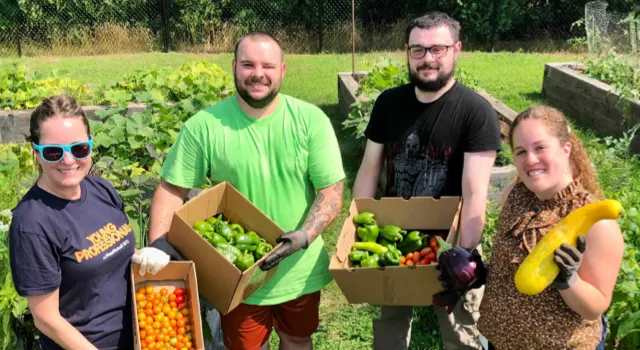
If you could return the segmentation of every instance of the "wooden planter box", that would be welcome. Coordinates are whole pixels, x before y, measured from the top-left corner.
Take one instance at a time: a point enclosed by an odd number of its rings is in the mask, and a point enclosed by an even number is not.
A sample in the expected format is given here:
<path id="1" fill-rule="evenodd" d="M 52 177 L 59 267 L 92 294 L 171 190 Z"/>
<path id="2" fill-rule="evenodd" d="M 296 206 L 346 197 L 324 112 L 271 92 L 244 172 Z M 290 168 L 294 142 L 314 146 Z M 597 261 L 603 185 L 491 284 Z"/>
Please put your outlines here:
<path id="1" fill-rule="evenodd" d="M 615 137 L 619 137 L 634 125 L 640 122 L 640 101 L 635 100 L 631 101 L 630 114 L 626 119 L 623 115 L 623 102 L 611 86 L 583 74 L 584 65 L 579 63 L 549 63 L 545 65 L 542 93 L 546 101 L 568 113 L 574 118 L 596 130 Z M 640 141 L 637 133 L 631 145 L 632 152 L 640 154 Z"/>
<path id="2" fill-rule="evenodd" d="M 369 73 L 365 71 L 353 73 L 347 72 L 342 72 L 338 73 L 338 86 L 339 110 L 343 117 L 347 116 L 350 110 L 350 106 L 357 101 L 367 101 L 367 96 L 355 96 L 359 86 L 359 82 Z M 516 168 L 512 165 L 501 167 L 493 167 L 490 183 L 489 199 L 494 200 L 499 200 L 504 186 L 513 180 L 516 175 Z M 490 102 L 500 119 L 501 129 L 501 137 L 505 140 L 510 128 L 510 126 L 517 113 L 496 98 L 483 91 L 477 92 Z"/>

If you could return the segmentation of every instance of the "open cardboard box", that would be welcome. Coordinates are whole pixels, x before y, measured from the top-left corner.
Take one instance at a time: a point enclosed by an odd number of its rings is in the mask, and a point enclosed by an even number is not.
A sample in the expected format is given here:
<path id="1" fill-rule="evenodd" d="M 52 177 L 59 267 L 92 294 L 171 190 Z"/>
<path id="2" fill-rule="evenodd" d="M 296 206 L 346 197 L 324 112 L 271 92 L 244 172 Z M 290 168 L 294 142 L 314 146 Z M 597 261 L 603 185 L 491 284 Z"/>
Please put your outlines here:
<path id="1" fill-rule="evenodd" d="M 354 268 L 349 266 L 349 255 L 357 239 L 356 226 L 352 219 L 359 213 L 365 211 L 373 212 L 378 225 L 395 225 L 407 230 L 448 230 L 447 243 L 457 243 L 459 239 L 458 231 L 461 202 L 461 197 L 443 197 L 439 199 L 428 197 L 414 197 L 410 199 L 384 197 L 378 200 L 371 198 L 360 198 L 352 200 L 349 216 L 344 223 L 337 243 L 336 252 L 332 257 L 329 269 L 340 289 L 350 303 L 366 303 L 376 305 L 400 305 L 427 306 L 432 304 L 432 295 L 444 289 L 437 279 L 439 272 L 435 269 L 436 264 L 423 265 L 411 267 L 405 266 L 394 266 L 382 268 Z"/>
<path id="2" fill-rule="evenodd" d="M 226 315 L 259 288 L 271 279 L 277 270 L 277 266 L 267 272 L 261 270 L 259 266 L 266 256 L 259 260 L 250 268 L 242 272 L 222 255 L 193 229 L 193 224 L 199 220 L 205 220 L 210 217 L 221 213 L 232 223 L 240 224 L 247 230 L 254 231 L 272 245 L 277 248 L 276 238 L 284 232 L 280 227 L 229 183 L 224 182 L 202 192 L 186 203 L 175 212 L 167 239 L 184 257 L 194 262 L 198 269 L 198 283 L 201 293 L 221 314 Z"/>
<path id="3" fill-rule="evenodd" d="M 140 264 L 131 264 L 132 307 L 133 311 L 134 341 L 134 350 L 142 350 L 139 328 L 137 306 L 135 300 L 135 296 L 139 288 L 151 286 L 157 291 L 165 287 L 170 294 L 177 288 L 182 288 L 186 289 L 187 305 L 191 327 L 193 349 L 200 350 L 205 350 L 202 328 L 196 271 L 193 262 L 171 262 L 164 268 L 155 275 L 147 273 L 142 277 L 139 273 Z"/>

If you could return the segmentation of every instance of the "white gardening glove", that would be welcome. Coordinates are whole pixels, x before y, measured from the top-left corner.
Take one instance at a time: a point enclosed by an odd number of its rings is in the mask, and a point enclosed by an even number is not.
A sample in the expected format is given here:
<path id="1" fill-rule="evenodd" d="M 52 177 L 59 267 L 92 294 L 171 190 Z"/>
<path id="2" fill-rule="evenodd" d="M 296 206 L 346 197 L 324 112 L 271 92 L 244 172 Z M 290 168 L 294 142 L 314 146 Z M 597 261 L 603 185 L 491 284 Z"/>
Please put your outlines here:
<path id="1" fill-rule="evenodd" d="M 137 251 L 132 257 L 132 263 L 140 264 L 139 273 L 143 277 L 147 271 L 154 275 L 168 264 L 170 260 L 170 256 L 162 251 L 156 248 L 150 247 L 146 247 L 142 249 Z"/>

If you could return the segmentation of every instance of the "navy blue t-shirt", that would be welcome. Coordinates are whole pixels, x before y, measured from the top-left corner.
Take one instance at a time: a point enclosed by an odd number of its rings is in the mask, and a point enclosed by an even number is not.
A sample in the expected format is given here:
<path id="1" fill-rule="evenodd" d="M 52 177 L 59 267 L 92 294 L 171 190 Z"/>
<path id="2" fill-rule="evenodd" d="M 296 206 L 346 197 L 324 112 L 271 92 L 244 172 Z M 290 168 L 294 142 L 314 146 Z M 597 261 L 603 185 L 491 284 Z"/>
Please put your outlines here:
<path id="1" fill-rule="evenodd" d="M 130 265 L 135 246 L 135 237 L 124 211 L 123 202 L 113 187 L 104 179 L 90 175 L 81 181 L 81 198 L 77 200 L 65 200 L 51 194 L 34 185 L 13 211 L 9 240 L 11 269 L 16 290 L 22 296 L 44 295 L 59 289 L 59 313 L 86 338 L 99 349 L 130 349 L 133 345 L 130 288 Z M 43 350 L 63 349 L 42 333 L 41 342 Z"/>

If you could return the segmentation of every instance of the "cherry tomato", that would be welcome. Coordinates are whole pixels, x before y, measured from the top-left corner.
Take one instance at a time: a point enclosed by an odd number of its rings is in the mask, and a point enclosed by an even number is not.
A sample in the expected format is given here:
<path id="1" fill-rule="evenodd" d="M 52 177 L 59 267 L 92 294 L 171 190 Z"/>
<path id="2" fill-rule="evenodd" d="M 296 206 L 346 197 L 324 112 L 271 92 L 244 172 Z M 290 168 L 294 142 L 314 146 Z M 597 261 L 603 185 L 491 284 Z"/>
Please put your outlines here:
<path id="1" fill-rule="evenodd" d="M 181 288 L 176 288 L 173 293 L 177 296 L 180 295 L 184 295 L 185 293 L 185 289 Z"/>
<path id="2" fill-rule="evenodd" d="M 151 286 L 147 286 L 145 290 L 146 292 L 146 294 L 151 295 L 154 293 L 154 288 Z"/>
<path id="3" fill-rule="evenodd" d="M 187 316 L 189 315 L 189 310 L 187 308 L 183 308 L 185 309 L 181 310 L 182 315 Z"/>
<path id="4" fill-rule="evenodd" d="M 175 301 L 178 304 L 180 304 L 184 302 L 184 296 L 182 295 L 177 295 Z"/>
<path id="5" fill-rule="evenodd" d="M 140 293 L 137 293 L 135 297 L 137 303 L 138 302 L 143 301 L 145 299 L 145 295 Z"/>
<path id="6" fill-rule="evenodd" d="M 186 306 L 187 305 L 183 302 L 184 303 L 180 303 L 178 306 L 178 310 L 181 310 L 185 308 Z"/>

